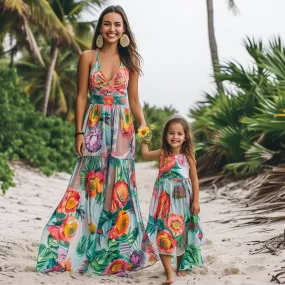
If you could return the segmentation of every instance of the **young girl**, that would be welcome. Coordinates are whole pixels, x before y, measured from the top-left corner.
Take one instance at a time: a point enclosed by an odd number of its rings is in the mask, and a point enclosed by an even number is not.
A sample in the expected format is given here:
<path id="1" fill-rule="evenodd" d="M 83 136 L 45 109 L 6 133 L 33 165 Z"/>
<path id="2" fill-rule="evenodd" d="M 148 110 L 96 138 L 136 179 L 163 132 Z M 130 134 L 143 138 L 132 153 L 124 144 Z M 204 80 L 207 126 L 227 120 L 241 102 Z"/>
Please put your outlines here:
<path id="1" fill-rule="evenodd" d="M 174 282 L 174 275 L 171 265 L 171 257 L 177 257 L 177 276 L 184 276 L 186 270 L 191 270 L 192 265 L 202 265 L 202 259 L 199 245 L 203 243 L 203 232 L 201 228 L 198 215 L 200 211 L 199 200 L 199 187 L 196 169 L 193 144 L 188 123 L 182 118 L 173 118 L 166 123 L 163 133 L 162 142 L 162 148 L 158 150 L 149 151 L 148 146 L 148 142 L 142 142 L 141 147 L 141 154 L 143 159 L 148 160 L 154 160 L 159 159 L 159 170 L 158 177 L 155 182 L 150 208 L 150 212 L 144 240 L 149 240 L 156 247 L 167 275 L 167 280 L 162 284 L 170 284 Z"/>

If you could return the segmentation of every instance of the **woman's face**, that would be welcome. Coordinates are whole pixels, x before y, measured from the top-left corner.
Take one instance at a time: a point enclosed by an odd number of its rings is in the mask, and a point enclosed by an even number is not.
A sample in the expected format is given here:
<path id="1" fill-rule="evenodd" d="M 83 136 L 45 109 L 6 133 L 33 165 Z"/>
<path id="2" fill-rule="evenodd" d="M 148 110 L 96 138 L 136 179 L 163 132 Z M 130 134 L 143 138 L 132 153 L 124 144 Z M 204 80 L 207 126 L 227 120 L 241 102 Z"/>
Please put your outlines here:
<path id="1" fill-rule="evenodd" d="M 115 12 L 111 12 L 104 15 L 100 31 L 104 39 L 104 41 L 111 44 L 117 42 L 121 37 L 124 31 L 124 28 L 122 16 L 118 13 Z"/>

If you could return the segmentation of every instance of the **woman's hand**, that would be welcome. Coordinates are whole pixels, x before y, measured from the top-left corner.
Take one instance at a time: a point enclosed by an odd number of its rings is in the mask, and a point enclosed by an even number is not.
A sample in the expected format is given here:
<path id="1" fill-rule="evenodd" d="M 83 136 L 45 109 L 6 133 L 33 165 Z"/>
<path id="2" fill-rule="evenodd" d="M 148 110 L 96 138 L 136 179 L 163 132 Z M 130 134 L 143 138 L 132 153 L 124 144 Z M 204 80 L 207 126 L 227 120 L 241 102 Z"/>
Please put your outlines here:
<path id="1" fill-rule="evenodd" d="M 139 127 L 139 129 L 147 127 L 146 122 L 142 122 Z"/>
<path id="2" fill-rule="evenodd" d="M 198 201 L 193 201 L 192 205 L 191 206 L 191 210 L 194 215 L 196 215 L 200 213 L 200 206 Z"/>
<path id="3" fill-rule="evenodd" d="M 78 156 L 82 156 L 84 154 L 85 148 L 84 135 L 82 134 L 78 135 L 77 135 L 75 139 L 75 144 L 74 144 L 76 152 Z"/>

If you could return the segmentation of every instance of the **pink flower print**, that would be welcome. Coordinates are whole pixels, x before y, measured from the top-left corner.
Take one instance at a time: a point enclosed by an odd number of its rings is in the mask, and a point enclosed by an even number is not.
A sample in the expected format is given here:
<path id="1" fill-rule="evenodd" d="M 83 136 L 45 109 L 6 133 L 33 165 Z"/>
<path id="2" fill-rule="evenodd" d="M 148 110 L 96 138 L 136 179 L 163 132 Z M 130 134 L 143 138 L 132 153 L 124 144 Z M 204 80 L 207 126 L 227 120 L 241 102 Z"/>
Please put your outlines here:
<path id="1" fill-rule="evenodd" d="M 178 155 L 177 157 L 176 155 L 176 160 L 179 165 L 184 167 L 188 166 L 188 164 L 187 159 L 185 155 Z"/>
<path id="2" fill-rule="evenodd" d="M 102 133 L 99 129 L 95 128 L 97 129 L 92 129 L 87 133 L 85 138 L 86 146 L 87 150 L 92 153 L 97 151 L 100 149 L 102 141 Z"/>

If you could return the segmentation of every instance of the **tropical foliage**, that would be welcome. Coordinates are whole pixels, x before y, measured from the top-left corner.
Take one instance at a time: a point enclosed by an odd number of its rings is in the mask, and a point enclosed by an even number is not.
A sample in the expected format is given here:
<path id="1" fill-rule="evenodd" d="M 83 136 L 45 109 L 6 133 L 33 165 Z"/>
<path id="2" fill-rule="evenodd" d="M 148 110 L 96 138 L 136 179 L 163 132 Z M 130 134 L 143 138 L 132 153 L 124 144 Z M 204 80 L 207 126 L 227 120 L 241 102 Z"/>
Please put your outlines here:
<path id="1" fill-rule="evenodd" d="M 5 191 L 12 184 L 13 171 L 9 169 L 7 161 L 21 159 L 32 165 L 40 168 L 45 174 L 49 175 L 56 171 L 62 171 L 71 172 L 75 164 L 76 158 L 74 151 L 73 140 L 74 129 L 73 125 L 59 118 L 51 116 L 46 118 L 41 112 L 35 111 L 34 107 L 17 82 L 18 81 L 17 72 L 13 69 L 0 70 L 0 169 L 0 181 L 3 181 L 2 190 Z"/>
<path id="2" fill-rule="evenodd" d="M 224 171 L 224 173 L 233 174 L 239 177 L 258 173 L 261 169 L 285 162 L 285 152 L 284 148 L 285 138 L 285 48 L 280 38 L 276 38 L 265 45 L 262 41 L 246 38 L 245 43 L 245 48 L 253 60 L 253 65 L 246 69 L 237 62 L 230 61 L 221 66 L 221 73 L 217 75 L 218 80 L 229 82 L 229 87 L 225 94 L 207 94 L 205 100 L 199 103 L 196 107 L 189 110 L 189 116 L 194 119 L 193 126 L 194 134 L 197 142 L 196 149 L 198 157 L 198 169 L 200 173 Z"/>

